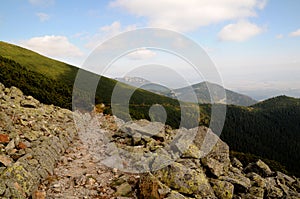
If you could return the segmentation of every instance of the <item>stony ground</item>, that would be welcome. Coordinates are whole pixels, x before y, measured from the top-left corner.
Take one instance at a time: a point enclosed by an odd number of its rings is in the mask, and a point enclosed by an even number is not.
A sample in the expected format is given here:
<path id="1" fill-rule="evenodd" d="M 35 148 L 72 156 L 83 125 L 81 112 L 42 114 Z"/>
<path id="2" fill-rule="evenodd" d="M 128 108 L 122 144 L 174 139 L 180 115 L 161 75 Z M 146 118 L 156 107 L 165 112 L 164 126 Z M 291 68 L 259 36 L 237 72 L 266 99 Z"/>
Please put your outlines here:
<path id="1" fill-rule="evenodd" d="M 123 182 L 119 179 L 125 178 L 124 182 L 129 180 L 130 176 L 122 174 L 115 169 L 108 168 L 103 165 L 98 163 L 89 153 L 87 147 L 85 147 L 81 140 L 77 137 L 74 142 L 66 152 L 64 156 L 62 156 L 55 169 L 54 174 L 50 176 L 39 186 L 38 190 L 35 194 L 36 198 L 66 199 L 71 198 L 121 198 L 136 198 L 132 186 L 127 186 L 126 188 L 127 183 L 121 186 Z M 127 195 L 130 194 L 134 194 L 130 197 L 115 196 L 118 195 Z M 132 176 L 133 180 L 138 179 L 138 175 Z"/>

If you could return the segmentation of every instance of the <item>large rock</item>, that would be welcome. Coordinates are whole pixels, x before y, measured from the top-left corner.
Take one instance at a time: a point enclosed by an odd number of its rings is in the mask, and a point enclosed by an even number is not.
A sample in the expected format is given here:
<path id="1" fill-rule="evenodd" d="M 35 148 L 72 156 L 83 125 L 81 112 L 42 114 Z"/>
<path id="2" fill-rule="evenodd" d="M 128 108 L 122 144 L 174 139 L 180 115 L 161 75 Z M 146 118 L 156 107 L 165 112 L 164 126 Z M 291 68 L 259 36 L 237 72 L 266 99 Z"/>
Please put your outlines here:
<path id="1" fill-rule="evenodd" d="M 133 136 L 136 134 L 138 134 L 142 136 L 150 137 L 158 139 L 162 141 L 164 141 L 165 135 L 164 137 L 164 132 L 165 128 L 164 124 L 163 124 L 159 122 L 150 122 L 146 120 L 137 120 L 139 121 L 134 121 L 128 122 L 121 126 L 119 130 L 123 133 Z"/>
<path id="2" fill-rule="evenodd" d="M 272 175 L 272 171 L 271 170 L 267 164 L 260 160 L 258 160 L 258 161 L 254 163 L 250 163 L 245 169 L 246 174 L 247 173 L 250 172 L 254 172 L 258 174 L 263 177 L 267 177 Z"/>
<path id="3" fill-rule="evenodd" d="M 229 182 L 233 184 L 235 188 L 235 192 L 245 192 L 251 187 L 251 183 L 250 179 L 244 176 L 244 175 L 239 169 L 232 167 L 228 173 L 224 176 L 220 176 L 219 179 L 225 181 Z"/>
<path id="4" fill-rule="evenodd" d="M 283 192 L 278 186 L 275 179 L 272 177 L 267 177 L 266 180 L 266 197 L 269 198 L 279 198 L 283 197 Z"/>
<path id="5" fill-rule="evenodd" d="M 174 190 L 178 191 L 180 193 L 188 195 L 197 195 L 201 197 L 208 197 L 215 198 L 214 192 L 213 191 L 204 172 L 203 172 L 201 168 L 197 169 L 191 169 L 187 167 L 186 166 L 176 162 L 174 162 L 174 163 L 156 172 L 155 171 L 155 176 L 162 182 Z"/>
<path id="6" fill-rule="evenodd" d="M 254 186 L 264 188 L 266 187 L 266 180 L 259 175 L 253 172 L 249 173 L 245 176 L 247 177 L 251 180 L 251 184 Z"/>
<path id="7" fill-rule="evenodd" d="M 229 182 L 225 181 L 218 180 L 214 179 L 211 179 L 210 182 L 212 185 L 212 187 L 217 197 L 223 199 L 229 199 L 233 198 L 234 189 L 234 185 Z"/>
<path id="8" fill-rule="evenodd" d="M 229 152 L 229 148 L 227 144 L 225 143 L 216 135 L 209 129 L 205 127 L 200 127 L 199 126 L 197 135 L 195 137 L 194 142 L 196 146 L 200 149 L 201 153 L 204 157 L 201 160 L 202 164 L 208 168 L 211 173 L 217 177 L 218 177 L 224 174 L 228 171 L 230 164 Z"/>

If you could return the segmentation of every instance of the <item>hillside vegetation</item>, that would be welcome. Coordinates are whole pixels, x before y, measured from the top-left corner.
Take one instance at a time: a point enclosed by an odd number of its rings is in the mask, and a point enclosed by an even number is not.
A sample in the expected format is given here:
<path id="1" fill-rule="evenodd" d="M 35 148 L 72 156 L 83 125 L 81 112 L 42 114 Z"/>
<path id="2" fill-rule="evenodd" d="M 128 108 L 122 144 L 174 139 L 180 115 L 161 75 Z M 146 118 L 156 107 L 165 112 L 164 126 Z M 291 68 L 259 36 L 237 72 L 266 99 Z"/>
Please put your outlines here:
<path id="1" fill-rule="evenodd" d="M 300 127 L 300 99 L 293 98 L 285 96 L 279 96 L 257 104 L 247 108 L 243 108 L 234 106 L 229 106 L 227 110 L 226 122 L 220 138 L 228 143 L 232 150 L 240 151 L 255 154 L 270 159 L 276 160 L 283 164 L 290 171 L 299 176 L 300 174 Z"/>
<path id="2" fill-rule="evenodd" d="M 78 68 L 46 57 L 26 49 L 10 44 L 4 42 L 0 42 L 0 73 L 1 81 L 7 86 L 16 86 L 23 90 L 24 93 L 32 96 L 47 104 L 53 104 L 65 108 L 72 109 L 72 95 L 74 82 L 78 71 Z M 150 119 L 149 113 L 149 109 L 152 105 L 159 104 L 164 107 L 168 115 L 166 123 L 175 128 L 179 127 L 181 120 L 181 112 L 179 102 L 175 99 L 171 99 L 167 97 L 144 90 L 132 87 L 123 83 L 119 83 L 120 89 L 119 95 L 123 96 L 134 91 L 133 95 L 130 98 L 130 114 L 133 119 L 141 119 L 143 118 Z M 78 95 L 74 97 L 75 104 L 86 109 L 94 108 L 90 105 L 104 103 L 106 106 L 104 110 L 105 113 L 111 113 L 111 95 L 118 81 L 101 76 L 95 95 L 95 99 L 92 99 L 93 93 L 79 88 L 74 88 Z M 202 109 L 201 119 L 196 118 L 194 105 L 185 103 L 190 110 L 189 115 L 190 119 L 185 123 L 186 127 L 192 127 L 198 124 L 189 124 L 189 121 L 197 120 L 207 121 L 207 113 Z M 130 119 L 126 114 L 126 107 L 121 107 L 115 114 L 119 117 L 126 120 Z M 86 80 L 100 78 L 95 74 L 84 71 Z M 89 81 L 83 82 L 88 88 Z"/>

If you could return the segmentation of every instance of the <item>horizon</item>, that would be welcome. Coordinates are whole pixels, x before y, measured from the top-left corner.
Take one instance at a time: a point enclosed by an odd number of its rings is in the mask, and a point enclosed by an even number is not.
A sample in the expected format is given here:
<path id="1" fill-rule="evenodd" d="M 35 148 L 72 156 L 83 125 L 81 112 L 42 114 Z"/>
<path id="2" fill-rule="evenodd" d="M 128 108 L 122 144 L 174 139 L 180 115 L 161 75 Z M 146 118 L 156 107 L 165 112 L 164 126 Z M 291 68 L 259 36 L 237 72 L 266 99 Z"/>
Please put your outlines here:
<path id="1" fill-rule="evenodd" d="M 294 0 L 282 1 L 261 1 L 257 0 L 221 2 L 207 1 L 200 2 L 192 0 L 188 2 L 175 1 L 171 4 L 167 1 L 156 1 L 149 3 L 132 0 L 95 1 L 67 3 L 55 0 L 25 0 L 21 1 L 7 1 L 0 9 L 0 30 L 1 40 L 24 47 L 51 58 L 81 67 L 88 56 L 97 45 L 109 38 L 122 32 L 149 27 L 165 28 L 182 33 L 202 46 L 215 64 L 221 74 L 225 88 L 248 95 L 254 98 L 270 97 L 276 95 L 286 95 L 294 97 L 300 97 L 300 59 L 298 55 L 300 51 L 300 25 L 294 22 L 300 20 L 300 15 L 297 11 L 300 6 L 300 2 Z M 189 82 L 194 83 L 203 81 L 193 77 L 184 64 L 177 58 L 166 53 L 152 49 L 140 49 L 123 56 L 115 65 L 115 69 L 110 77 L 117 77 L 116 71 L 120 72 L 120 68 L 124 66 L 135 65 L 142 63 L 159 63 L 172 65 L 187 76 Z M 156 77 L 162 79 L 162 74 L 160 78 L 157 73 Z M 182 15 L 175 15 L 180 11 Z M 169 81 L 173 80 L 170 76 Z"/>

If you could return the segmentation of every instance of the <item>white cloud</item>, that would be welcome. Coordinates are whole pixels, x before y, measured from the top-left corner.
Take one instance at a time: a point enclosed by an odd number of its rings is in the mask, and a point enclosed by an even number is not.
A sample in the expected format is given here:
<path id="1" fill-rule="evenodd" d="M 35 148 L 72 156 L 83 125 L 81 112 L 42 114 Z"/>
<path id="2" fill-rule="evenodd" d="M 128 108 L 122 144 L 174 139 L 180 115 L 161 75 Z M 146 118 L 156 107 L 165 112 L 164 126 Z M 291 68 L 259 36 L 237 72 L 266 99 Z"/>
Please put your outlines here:
<path id="1" fill-rule="evenodd" d="M 42 23 L 43 22 L 44 22 L 49 20 L 50 18 L 50 16 L 48 14 L 44 13 L 36 13 L 36 15 Z"/>
<path id="2" fill-rule="evenodd" d="M 264 8 L 267 2 L 266 0 L 200 0 L 191 0 L 187 1 L 177 0 L 155 0 L 151 1 L 131 0 L 116 0 L 110 3 L 110 7 L 119 7 L 136 16 L 141 17 L 145 17 L 149 20 L 147 25 L 157 27 L 168 28 L 179 31 L 191 31 L 196 29 L 199 27 L 221 22 L 228 20 L 237 20 L 257 16 L 256 11 Z"/>
<path id="3" fill-rule="evenodd" d="M 284 37 L 283 34 L 278 34 L 277 36 L 276 34 L 276 39 L 282 39 Z"/>
<path id="4" fill-rule="evenodd" d="M 53 5 L 55 2 L 55 0 L 29 0 L 29 3 L 35 6 L 41 6 L 45 7 Z"/>
<path id="5" fill-rule="evenodd" d="M 155 56 L 157 54 L 153 51 L 148 49 L 142 48 L 140 49 L 139 49 L 127 55 L 128 57 L 129 58 L 135 60 L 140 60 L 149 59 Z"/>
<path id="6" fill-rule="evenodd" d="M 28 48 L 39 53 L 49 57 L 61 59 L 62 58 L 67 58 L 78 57 L 83 56 L 83 54 L 78 47 L 77 47 L 71 43 L 70 42 L 67 37 L 63 36 L 53 36 L 55 35 L 50 36 L 46 35 L 46 36 L 39 37 L 35 37 L 25 41 L 20 41 L 20 45 L 26 48 Z"/>
<path id="7" fill-rule="evenodd" d="M 289 36 L 294 37 L 300 36 L 300 29 L 299 29 L 295 31 L 290 33 Z"/>
<path id="8" fill-rule="evenodd" d="M 255 24 L 249 22 L 244 20 L 243 20 L 233 24 L 229 24 L 224 27 L 219 33 L 218 36 L 220 40 L 225 41 L 235 41 L 240 42 L 245 41 L 263 32 L 263 29 Z"/>
<path id="9" fill-rule="evenodd" d="M 107 39 L 112 37 L 122 32 L 136 29 L 136 25 L 131 25 L 123 27 L 119 21 L 116 21 L 112 23 L 112 24 L 101 27 L 97 33 L 88 38 L 88 43 L 84 46 L 90 49 L 92 49 L 99 45 L 99 44 Z"/>

